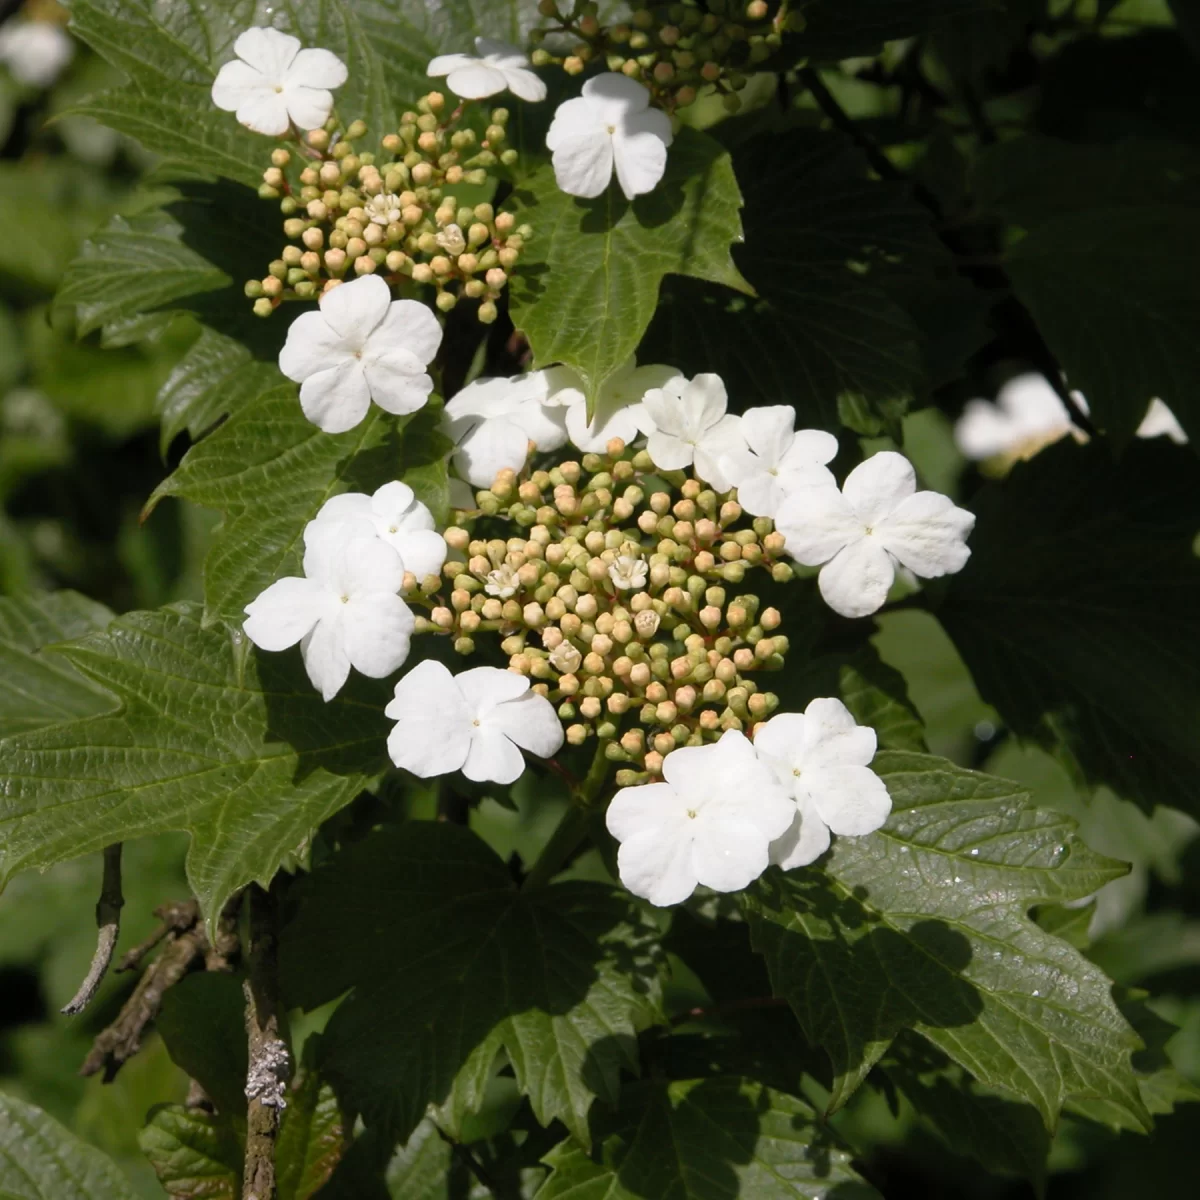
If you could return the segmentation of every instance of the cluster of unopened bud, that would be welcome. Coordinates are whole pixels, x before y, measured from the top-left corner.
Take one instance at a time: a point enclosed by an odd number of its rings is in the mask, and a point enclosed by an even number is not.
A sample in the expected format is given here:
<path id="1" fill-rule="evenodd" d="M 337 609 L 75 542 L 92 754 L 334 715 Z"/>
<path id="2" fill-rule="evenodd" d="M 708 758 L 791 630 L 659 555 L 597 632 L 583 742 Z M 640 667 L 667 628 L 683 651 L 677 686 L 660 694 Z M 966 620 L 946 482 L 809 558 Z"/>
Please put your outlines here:
<path id="1" fill-rule="evenodd" d="M 497 318 L 497 303 L 532 231 L 508 213 L 495 213 L 490 203 L 461 204 L 447 188 L 484 185 L 496 165 L 512 166 L 518 153 L 505 145 L 508 110 L 495 108 L 482 138 L 462 122 L 466 102 L 448 113 L 445 96 L 433 91 L 419 100 L 416 111 L 403 113 L 399 130 L 382 137 L 379 153 L 355 150 L 367 131 L 364 121 L 355 121 L 339 134 L 336 120 L 304 135 L 299 153 L 283 147 L 274 150 L 258 194 L 280 202 L 287 244 L 264 278 L 249 280 L 244 287 L 257 315 L 269 316 L 284 299 L 312 299 L 349 278 L 380 272 L 391 285 L 406 279 L 435 288 L 437 308 L 449 312 L 462 296 L 479 301 L 478 318 L 488 324 Z"/>
<path id="2" fill-rule="evenodd" d="M 778 699 L 750 676 L 781 669 L 789 642 L 779 631 L 781 614 L 740 588 L 751 570 L 785 583 L 794 576 L 770 519 L 747 519 L 738 503 L 677 472 L 669 492 L 644 451 L 635 453 L 615 438 L 604 455 L 587 455 L 549 470 L 501 471 L 492 487 L 477 494 L 478 511 L 445 532 L 450 554 L 443 570 L 445 592 L 417 622 L 417 631 L 445 634 L 460 653 L 470 654 L 481 635 L 495 635 L 513 670 L 530 677 L 534 688 L 556 705 L 570 745 L 598 738 L 623 787 L 657 776 L 670 750 L 715 740 L 727 729 L 748 730 L 776 710 Z"/>
<path id="3" fill-rule="evenodd" d="M 567 53 L 556 54 L 540 44 L 531 57 L 535 65 L 559 64 L 568 74 L 580 74 L 594 60 L 647 85 L 668 112 L 691 104 L 706 87 L 722 95 L 726 108 L 733 113 L 741 108 L 739 92 L 746 82 L 746 73 L 770 57 L 781 45 L 783 32 L 803 29 L 804 19 L 795 0 L 683 0 L 673 3 L 653 3 L 648 0 L 631 0 L 629 17 L 607 25 L 601 23 L 598 3 L 579 0 L 540 0 L 539 12 L 555 24 L 533 31 L 533 40 L 539 43 L 548 36 L 570 36 L 576 40 Z"/>

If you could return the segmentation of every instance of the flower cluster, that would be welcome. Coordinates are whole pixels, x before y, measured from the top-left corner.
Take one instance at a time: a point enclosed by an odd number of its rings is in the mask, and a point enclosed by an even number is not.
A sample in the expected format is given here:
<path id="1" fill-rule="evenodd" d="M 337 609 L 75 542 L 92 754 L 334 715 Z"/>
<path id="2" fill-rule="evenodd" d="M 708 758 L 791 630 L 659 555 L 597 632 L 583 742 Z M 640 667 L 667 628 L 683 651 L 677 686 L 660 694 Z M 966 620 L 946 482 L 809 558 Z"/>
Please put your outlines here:
<path id="1" fill-rule="evenodd" d="M 744 86 L 747 72 L 766 60 L 781 44 L 783 31 L 803 28 L 803 18 L 789 0 L 772 3 L 762 0 L 692 0 L 672 3 L 653 3 L 648 0 L 632 0 L 628 17 L 606 25 L 600 19 L 600 4 L 577 0 L 541 0 L 538 11 L 553 23 L 534 32 L 535 42 L 565 43 L 561 53 L 542 45 L 532 58 L 536 65 L 557 64 L 571 75 L 582 73 L 591 62 L 604 62 L 609 70 L 645 83 L 668 112 L 692 104 L 703 91 L 720 93 L 729 112 L 742 107 L 738 91 Z"/>
<path id="2" fill-rule="evenodd" d="M 837 698 L 813 699 L 803 714 L 782 714 L 757 726 L 752 744 L 740 731 L 727 731 L 716 744 L 680 749 L 664 760 L 663 782 L 618 790 L 606 813 L 607 828 L 620 843 L 618 866 L 622 882 L 634 893 L 661 907 L 682 902 L 700 885 L 722 892 L 744 889 L 772 863 L 788 869 L 810 864 L 829 848 L 832 834 L 859 837 L 882 827 L 892 808 L 886 785 L 869 767 L 877 749 L 874 730 L 860 726 Z"/>
<path id="3" fill-rule="evenodd" d="M 274 150 L 259 195 L 280 201 L 288 243 L 263 278 L 248 281 L 245 289 L 259 315 L 269 315 L 284 299 L 316 297 L 345 279 L 378 273 L 394 286 L 404 279 L 434 287 L 437 308 L 448 312 L 462 296 L 479 301 L 478 315 L 485 324 L 496 319 L 496 303 L 532 229 L 486 203 L 460 205 L 450 186 L 483 184 L 495 164 L 512 165 L 517 151 L 505 146 L 508 110 L 494 109 L 482 139 L 463 122 L 464 105 L 449 111 L 445 97 L 434 91 L 420 99 L 414 111 L 403 114 L 399 130 L 382 138 L 380 153 L 356 151 L 356 143 L 368 133 L 364 122 L 356 121 L 340 132 L 335 121 L 308 131 L 297 154 L 283 146 Z"/>

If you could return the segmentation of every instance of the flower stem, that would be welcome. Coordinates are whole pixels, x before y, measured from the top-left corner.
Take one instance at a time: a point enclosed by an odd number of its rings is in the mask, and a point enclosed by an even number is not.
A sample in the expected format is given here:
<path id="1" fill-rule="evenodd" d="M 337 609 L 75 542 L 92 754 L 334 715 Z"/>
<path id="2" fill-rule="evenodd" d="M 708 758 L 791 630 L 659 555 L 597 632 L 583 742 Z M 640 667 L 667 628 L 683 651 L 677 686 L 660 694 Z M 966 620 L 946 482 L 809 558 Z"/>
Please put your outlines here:
<path id="1" fill-rule="evenodd" d="M 596 812 L 594 802 L 608 774 L 609 764 L 606 754 L 607 739 L 599 739 L 592 763 L 587 775 L 572 791 L 572 801 L 522 883 L 523 889 L 534 889 L 548 884 L 565 866 L 588 835 L 589 826 Z"/>

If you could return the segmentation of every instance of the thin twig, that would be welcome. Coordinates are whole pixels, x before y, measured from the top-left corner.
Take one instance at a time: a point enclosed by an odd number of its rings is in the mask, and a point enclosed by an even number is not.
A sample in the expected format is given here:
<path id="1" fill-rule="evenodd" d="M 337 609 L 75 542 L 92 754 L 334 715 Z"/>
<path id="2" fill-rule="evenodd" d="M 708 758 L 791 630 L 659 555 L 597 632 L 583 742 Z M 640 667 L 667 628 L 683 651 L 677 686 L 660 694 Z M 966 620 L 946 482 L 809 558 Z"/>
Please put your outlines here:
<path id="1" fill-rule="evenodd" d="M 818 106 L 834 126 L 852 140 L 881 179 L 903 182 L 910 187 L 915 198 L 928 208 L 938 222 L 943 242 L 959 260 L 971 255 L 956 232 L 945 226 L 945 217 L 939 200 L 929 189 L 911 179 L 894 164 L 859 124 L 850 118 L 826 86 L 815 68 L 805 67 L 799 73 L 800 79 L 810 91 Z M 1065 373 L 1029 311 L 1016 295 L 1005 272 L 997 266 L 986 268 L 994 287 L 1008 290 L 1006 302 L 995 310 L 1008 316 L 1008 328 L 1016 347 L 1047 380 L 1067 410 L 1074 424 L 1085 433 L 1095 437 L 1098 430 L 1066 386 Z"/>
<path id="2" fill-rule="evenodd" d="M 123 1064 L 138 1051 L 147 1028 L 158 1015 L 164 993 L 193 969 L 202 964 L 209 947 L 200 918 L 199 906 L 194 900 L 184 904 L 164 906 L 156 912 L 170 914 L 170 921 L 157 941 L 167 940 L 163 951 L 147 968 L 114 1022 L 98 1035 L 79 1072 L 85 1077 L 104 1071 L 104 1082 L 111 1082 Z M 190 923 L 183 923 L 190 913 Z"/>
<path id="3" fill-rule="evenodd" d="M 278 991 L 276 896 L 252 884 L 248 897 L 250 920 L 248 963 L 249 977 L 244 985 L 249 1061 L 245 1091 L 248 1103 L 242 1200 L 277 1200 L 275 1152 L 291 1069 L 290 1050 L 281 1036 L 281 1018 Z"/>
<path id="4" fill-rule="evenodd" d="M 719 1005 L 692 1008 L 673 1017 L 671 1021 L 672 1026 L 685 1023 L 689 1021 L 725 1015 L 733 1013 L 785 1007 L 788 1002 L 785 997 L 749 997 Z"/>
<path id="5" fill-rule="evenodd" d="M 136 969 L 144 958 L 161 942 L 170 935 L 189 930 L 196 922 L 199 911 L 195 900 L 164 904 L 154 910 L 154 914 L 159 917 L 161 923 L 144 941 L 127 952 L 119 961 L 115 969 L 117 973 Z"/>
<path id="6" fill-rule="evenodd" d="M 124 904 L 121 882 L 121 866 L 122 844 L 118 842 L 105 848 L 103 852 L 103 875 L 100 895 L 95 911 L 98 930 L 97 944 L 90 967 L 76 994 L 60 1011 L 66 1015 L 76 1015 L 84 1010 L 94 997 L 107 972 L 115 950 L 120 928 L 120 911 Z"/>
<path id="7" fill-rule="evenodd" d="M 453 1154 L 460 1159 L 469 1172 L 473 1175 L 480 1185 L 495 1197 L 499 1195 L 497 1184 L 477 1158 L 467 1146 L 448 1135 L 435 1121 L 434 1126 L 441 1139 L 450 1146 Z"/>

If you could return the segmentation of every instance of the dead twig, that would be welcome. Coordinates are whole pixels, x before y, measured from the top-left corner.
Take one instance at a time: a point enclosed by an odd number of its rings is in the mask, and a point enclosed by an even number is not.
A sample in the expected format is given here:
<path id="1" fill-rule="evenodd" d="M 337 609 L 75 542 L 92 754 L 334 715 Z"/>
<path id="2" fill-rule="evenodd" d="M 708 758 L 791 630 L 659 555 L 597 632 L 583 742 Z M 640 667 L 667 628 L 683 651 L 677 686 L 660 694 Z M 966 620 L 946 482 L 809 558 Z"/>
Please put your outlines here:
<path id="1" fill-rule="evenodd" d="M 121 882 L 121 866 L 122 844 L 118 842 L 103 850 L 103 873 L 101 890 L 95 913 L 98 930 L 97 944 L 90 967 L 76 994 L 60 1011 L 66 1015 L 76 1015 L 84 1010 L 94 997 L 111 963 L 120 929 L 120 913 L 124 903 Z"/>
<path id="2" fill-rule="evenodd" d="M 192 900 L 179 904 L 165 905 L 155 911 L 163 921 L 163 928 L 122 960 L 121 969 L 128 969 L 143 957 L 153 946 L 165 941 L 164 950 L 147 968 L 114 1022 L 98 1035 L 80 1070 L 80 1075 L 89 1076 L 104 1071 L 104 1082 L 110 1082 L 124 1063 L 139 1049 L 146 1030 L 156 1017 L 165 992 L 193 969 L 202 964 L 210 946 L 204 932 L 198 903 Z"/>

